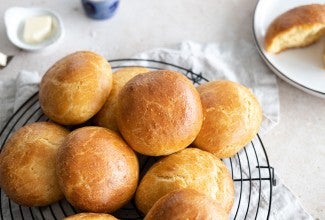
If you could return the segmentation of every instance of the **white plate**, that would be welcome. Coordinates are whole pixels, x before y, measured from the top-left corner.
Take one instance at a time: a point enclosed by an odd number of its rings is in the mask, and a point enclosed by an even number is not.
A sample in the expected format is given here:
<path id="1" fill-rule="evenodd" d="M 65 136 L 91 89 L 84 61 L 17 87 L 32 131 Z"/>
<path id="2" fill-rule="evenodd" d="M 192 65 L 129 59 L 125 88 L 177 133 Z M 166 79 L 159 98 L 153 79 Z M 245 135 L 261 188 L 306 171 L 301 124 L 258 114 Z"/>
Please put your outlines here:
<path id="1" fill-rule="evenodd" d="M 39 50 L 49 46 L 57 42 L 62 38 L 64 34 L 64 30 L 62 21 L 58 14 L 53 11 L 47 9 L 30 7 L 13 7 L 8 9 L 7 9 L 4 15 L 5 24 L 8 37 L 11 42 L 18 47 L 27 50 Z M 50 36 L 43 41 L 39 43 L 31 44 L 28 43 L 23 40 L 23 28 L 25 19 L 32 16 L 38 16 L 41 15 L 50 15 L 53 21 L 53 25 L 52 30 Z"/>
<path id="2" fill-rule="evenodd" d="M 281 78 L 291 84 L 304 91 L 317 96 L 325 98 L 325 67 L 322 60 L 323 54 L 323 50 L 325 47 L 325 40 L 323 39 L 312 45 L 304 48 L 290 49 L 277 54 L 273 54 L 269 53 L 264 50 L 264 38 L 267 29 L 271 22 L 279 15 L 290 9 L 300 5 L 304 5 L 314 3 L 320 3 L 325 4 L 325 0 L 316 0 L 312 1 L 308 0 L 259 0 L 255 10 L 253 24 L 253 30 L 255 42 L 262 57 L 269 67 Z"/>

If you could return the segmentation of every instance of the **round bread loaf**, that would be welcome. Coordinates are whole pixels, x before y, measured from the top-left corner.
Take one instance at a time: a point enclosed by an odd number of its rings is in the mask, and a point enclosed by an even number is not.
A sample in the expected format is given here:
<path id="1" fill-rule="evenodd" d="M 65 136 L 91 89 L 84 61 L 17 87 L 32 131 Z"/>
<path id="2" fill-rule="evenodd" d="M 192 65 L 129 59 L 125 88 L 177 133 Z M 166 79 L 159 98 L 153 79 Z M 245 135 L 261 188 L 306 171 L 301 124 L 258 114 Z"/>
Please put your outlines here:
<path id="1" fill-rule="evenodd" d="M 191 220 L 227 220 L 229 219 L 228 215 L 220 206 L 217 202 L 208 196 L 199 192 L 196 190 L 188 188 L 183 189 L 171 192 L 164 196 L 159 199 L 153 206 L 143 220 L 184 220 L 182 219 Z"/>
<path id="2" fill-rule="evenodd" d="M 118 110 L 117 121 L 119 129 L 124 138 L 133 149 L 141 154 L 154 156 L 167 155 L 183 149 L 193 142 L 201 127 L 203 118 L 201 102 L 199 95 L 192 83 L 183 75 L 174 71 L 162 70 L 160 71 L 154 71 L 137 75 L 127 82 L 119 94 L 118 101 Z"/>
<path id="3" fill-rule="evenodd" d="M 186 188 L 191 188 L 209 196 L 220 204 L 223 209 L 228 213 L 231 209 L 234 198 L 234 186 L 229 172 L 223 162 L 212 154 L 208 152 L 195 148 L 188 148 L 181 151 L 163 158 L 151 167 L 141 180 L 136 192 L 135 201 L 138 208 L 146 215 L 151 208 L 160 198 L 169 193 L 176 190 Z"/>
<path id="4" fill-rule="evenodd" d="M 117 133 L 105 128 L 88 126 L 77 129 L 70 133 L 60 148 L 58 153 L 56 166 L 58 179 L 61 188 L 67 200 L 75 207 L 80 210 L 90 212 L 113 212 L 128 202 L 134 194 L 138 182 L 139 168 L 137 157 L 133 151 L 123 140 Z"/>
<path id="5" fill-rule="evenodd" d="M 142 67 L 127 67 L 120 69 L 113 73 L 113 84 L 112 89 L 106 102 L 99 112 L 98 112 L 94 118 L 94 120 L 95 124 L 99 126 L 108 128 L 115 131 L 118 131 L 118 128 L 116 120 L 117 110 L 117 103 L 118 95 L 123 86 L 132 78 L 137 75 L 141 73 L 149 72 L 150 70 L 146 68 Z"/>
<path id="6" fill-rule="evenodd" d="M 78 214 L 77 214 L 64 218 L 64 220 L 119 220 L 113 216 L 109 214 L 99 213 L 80 213 Z"/>
<path id="7" fill-rule="evenodd" d="M 35 122 L 37 123 L 32 123 L 18 129 L 7 141 L 0 155 L 0 183 L 1 189 L 5 192 L 7 196 L 15 202 L 21 205 L 30 207 L 35 206 L 44 206 L 55 202 L 63 198 L 63 195 L 61 191 L 56 177 L 55 168 L 56 155 L 60 146 L 69 132 L 69 131 L 62 127 L 53 123 L 45 122 Z"/>
<path id="8" fill-rule="evenodd" d="M 249 89 L 237 83 L 225 80 L 219 80 L 206 83 L 201 85 L 197 88 L 200 94 L 203 109 L 204 121 L 200 132 L 194 142 L 194 145 L 201 149 L 211 152 L 219 158 L 231 157 L 251 141 L 258 131 L 262 120 L 262 110 L 257 99 Z"/>
<path id="9" fill-rule="evenodd" d="M 69 55 L 56 62 L 45 74 L 41 81 L 39 91 L 39 99 L 40 105 L 43 111 L 49 118 L 58 123 L 65 125 L 73 125 L 80 124 L 85 122 L 96 114 L 104 104 L 110 92 L 112 85 L 112 77 L 111 68 L 106 59 L 99 55 L 88 51 L 80 51 Z"/>
<path id="10" fill-rule="evenodd" d="M 313 43 L 319 39 L 324 34 L 325 30 L 325 4 L 310 4 L 296 7 L 278 16 L 270 25 L 267 30 L 265 37 L 265 47 L 267 51 L 274 53 L 278 53 L 288 48 L 301 47 L 307 46 Z"/>

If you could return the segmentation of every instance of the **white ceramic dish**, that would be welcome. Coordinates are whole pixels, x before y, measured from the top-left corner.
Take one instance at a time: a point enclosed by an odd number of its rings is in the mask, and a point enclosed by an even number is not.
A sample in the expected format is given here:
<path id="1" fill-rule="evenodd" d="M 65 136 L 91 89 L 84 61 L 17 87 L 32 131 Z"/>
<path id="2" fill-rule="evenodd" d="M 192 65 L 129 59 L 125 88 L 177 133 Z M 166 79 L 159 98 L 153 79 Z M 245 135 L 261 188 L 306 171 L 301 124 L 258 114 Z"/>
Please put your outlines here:
<path id="1" fill-rule="evenodd" d="M 323 55 L 323 51 L 325 47 L 325 38 L 312 45 L 304 48 L 292 49 L 284 51 L 278 54 L 273 54 L 269 53 L 264 50 L 264 38 L 267 29 L 271 22 L 279 15 L 290 9 L 300 5 L 303 5 L 315 3 L 320 3 L 325 4 L 325 0 L 316 0 L 312 1 L 308 0 L 290 0 L 286 1 L 280 0 L 259 0 L 255 10 L 253 22 L 253 31 L 256 44 L 261 56 L 270 68 L 282 79 L 306 92 L 320 97 L 325 98 L 325 65 L 322 60 Z"/>
<path id="2" fill-rule="evenodd" d="M 14 45 L 22 49 L 29 50 L 39 50 L 47 47 L 59 41 L 64 35 L 64 29 L 62 21 L 59 15 L 53 11 L 47 9 L 31 7 L 13 7 L 6 10 L 4 15 L 4 19 L 8 38 Z M 32 16 L 38 16 L 40 15 L 48 15 L 52 16 L 53 23 L 52 30 L 49 37 L 48 37 L 43 41 L 39 43 L 32 44 L 28 43 L 23 40 L 23 28 L 25 19 Z"/>

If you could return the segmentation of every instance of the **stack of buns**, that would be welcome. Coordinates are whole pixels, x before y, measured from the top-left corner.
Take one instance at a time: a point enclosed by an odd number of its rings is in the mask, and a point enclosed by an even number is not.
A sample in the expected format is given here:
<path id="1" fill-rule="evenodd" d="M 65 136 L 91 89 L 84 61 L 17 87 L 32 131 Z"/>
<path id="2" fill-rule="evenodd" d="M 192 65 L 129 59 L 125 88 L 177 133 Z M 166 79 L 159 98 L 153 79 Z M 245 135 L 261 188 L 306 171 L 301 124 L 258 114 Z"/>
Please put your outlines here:
<path id="1" fill-rule="evenodd" d="M 87 51 L 81 51 L 69 55 L 56 62 L 45 74 L 40 84 L 39 100 L 42 110 L 53 122 L 36 122 L 22 127 L 9 138 L 0 155 L 0 186 L 8 196 L 20 205 L 29 206 L 41 206 L 53 203 L 64 197 L 72 206 L 84 212 L 66 219 L 115 219 L 111 215 L 98 213 L 112 213 L 134 198 L 137 208 L 149 219 L 227 219 L 233 205 L 235 194 L 233 181 L 227 168 L 220 158 L 233 156 L 250 141 L 258 131 L 262 118 L 262 110 L 256 98 L 249 89 L 237 83 L 223 80 L 210 82 L 195 88 L 191 81 L 180 73 L 169 70 L 151 70 L 139 67 L 122 68 L 113 74 L 109 63 L 100 55 Z M 163 156 L 140 179 L 138 158 L 142 154 L 148 156 Z"/>

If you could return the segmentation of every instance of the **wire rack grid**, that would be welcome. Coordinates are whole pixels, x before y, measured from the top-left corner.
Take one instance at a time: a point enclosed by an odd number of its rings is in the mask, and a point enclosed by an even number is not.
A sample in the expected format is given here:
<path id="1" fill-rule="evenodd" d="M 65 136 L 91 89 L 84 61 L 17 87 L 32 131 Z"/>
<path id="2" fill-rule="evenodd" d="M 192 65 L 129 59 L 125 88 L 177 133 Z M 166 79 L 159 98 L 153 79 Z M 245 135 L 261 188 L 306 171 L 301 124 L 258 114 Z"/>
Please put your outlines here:
<path id="1" fill-rule="evenodd" d="M 231 158 L 222 159 L 230 171 L 235 184 L 235 201 L 230 216 L 231 219 L 268 219 L 270 214 L 272 199 L 272 187 L 275 183 L 273 167 L 271 167 L 262 141 L 258 134 L 244 149 Z M 57 220 L 79 212 L 64 199 L 54 204 L 43 207 L 24 207 L 17 204 L 10 200 L 0 188 L 1 199 L 0 202 L 0 220 L 15 219 L 44 219 L 52 219 Z M 14 113 L 0 133 L 0 142 L 1 150 L 11 134 L 21 127 L 29 123 L 40 121 L 49 121 L 42 111 L 38 101 L 38 93 L 35 93 Z M 116 70 L 125 67 L 137 66 L 146 67 L 150 69 L 168 69 L 177 71 L 182 73 L 190 79 L 196 86 L 209 81 L 200 73 L 195 73 L 190 69 L 185 68 L 178 65 L 161 61 L 138 59 L 118 59 L 109 61 L 113 70 Z M 113 214 L 120 219 L 142 219 L 144 217 L 136 207 L 133 200 Z M 158 158 L 153 157 L 139 156 L 141 176 Z"/>

